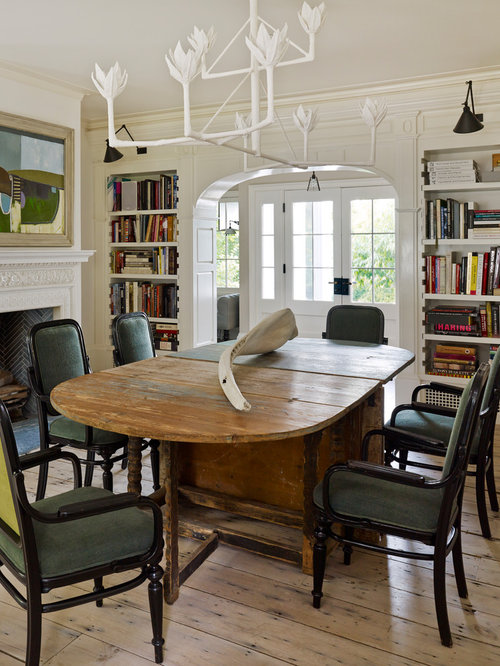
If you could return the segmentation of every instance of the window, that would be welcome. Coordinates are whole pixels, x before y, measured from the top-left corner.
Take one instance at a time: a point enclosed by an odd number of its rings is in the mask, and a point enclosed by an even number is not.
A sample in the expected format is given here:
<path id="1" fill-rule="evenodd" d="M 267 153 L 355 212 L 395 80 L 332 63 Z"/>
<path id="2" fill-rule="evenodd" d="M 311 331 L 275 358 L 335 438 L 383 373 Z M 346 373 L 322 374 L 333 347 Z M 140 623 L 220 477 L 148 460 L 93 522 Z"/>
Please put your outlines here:
<path id="1" fill-rule="evenodd" d="M 353 285 L 352 294 L 352 302 L 369 303 L 395 303 L 396 298 L 395 269 L 395 199 L 351 199 L 350 221 L 351 225 L 351 277 Z"/>
<path id="2" fill-rule="evenodd" d="M 232 200 L 221 200 L 219 203 L 219 210 L 217 226 L 217 288 L 239 288 L 239 205 L 238 201 Z"/>

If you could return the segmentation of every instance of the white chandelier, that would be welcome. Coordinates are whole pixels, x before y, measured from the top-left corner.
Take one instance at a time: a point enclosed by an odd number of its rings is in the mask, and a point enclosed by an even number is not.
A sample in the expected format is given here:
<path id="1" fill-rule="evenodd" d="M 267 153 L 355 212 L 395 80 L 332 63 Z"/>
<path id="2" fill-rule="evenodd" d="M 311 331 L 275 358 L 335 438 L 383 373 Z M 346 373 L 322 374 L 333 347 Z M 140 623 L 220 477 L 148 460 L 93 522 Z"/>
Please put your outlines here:
<path id="1" fill-rule="evenodd" d="M 314 61 L 315 57 L 315 37 L 325 19 L 325 2 L 313 8 L 304 1 L 298 16 L 301 25 L 310 40 L 307 51 L 287 37 L 287 23 L 280 29 L 276 29 L 258 15 L 258 0 L 249 0 L 250 10 L 249 17 L 212 64 L 207 67 L 206 56 L 216 40 L 213 27 L 206 32 L 195 27 L 192 34 L 187 38 L 191 48 L 184 50 L 180 42 L 165 57 L 171 76 L 181 84 L 183 89 L 184 128 L 182 136 L 152 140 L 119 139 L 115 134 L 114 101 L 126 87 L 128 76 L 117 62 L 106 74 L 96 63 L 95 72 L 91 75 L 94 85 L 107 102 L 109 145 L 113 147 L 144 147 L 170 145 L 210 144 L 227 147 L 244 153 L 246 170 L 248 155 L 299 168 L 322 165 L 310 161 L 308 155 L 309 135 L 317 123 L 317 111 L 299 106 L 292 114 L 294 124 L 303 133 L 303 160 L 289 160 L 261 151 L 261 130 L 276 122 L 274 95 L 274 78 L 276 68 Z M 201 130 L 193 129 L 191 118 L 190 85 L 199 75 L 204 80 L 231 77 L 239 77 L 238 83 Z M 212 124 L 246 81 L 250 82 L 250 114 L 236 113 L 234 127 L 220 131 L 211 130 Z M 361 109 L 361 115 L 371 131 L 371 147 L 369 160 L 357 165 L 369 166 L 375 163 L 376 129 L 386 115 L 386 105 L 367 98 Z M 245 42 L 249 52 L 249 67 L 218 72 L 215 67 L 231 47 L 243 34 L 248 27 L 248 33 Z M 285 54 L 293 50 L 292 56 L 285 61 Z"/>

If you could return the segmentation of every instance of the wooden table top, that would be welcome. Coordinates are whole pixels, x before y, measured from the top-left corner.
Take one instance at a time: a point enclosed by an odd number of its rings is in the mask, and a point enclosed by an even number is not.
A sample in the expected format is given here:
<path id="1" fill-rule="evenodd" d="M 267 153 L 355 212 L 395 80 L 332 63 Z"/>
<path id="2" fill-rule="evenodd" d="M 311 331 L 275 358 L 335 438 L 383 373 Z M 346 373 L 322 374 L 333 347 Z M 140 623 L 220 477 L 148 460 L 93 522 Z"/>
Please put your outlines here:
<path id="1" fill-rule="evenodd" d="M 294 338 L 275 351 L 266 354 L 241 356 L 235 359 L 234 364 L 255 366 L 261 368 L 272 368 L 339 375 L 350 377 L 361 377 L 378 380 L 385 384 L 414 361 L 414 354 L 408 350 L 381 344 L 359 343 L 322 339 Z M 234 344 L 234 340 L 226 342 L 208 345 L 185 351 L 175 353 L 179 357 L 218 362 L 223 351 Z"/>
<path id="2" fill-rule="evenodd" d="M 239 412 L 226 400 L 218 381 L 217 368 L 214 364 L 170 356 L 155 358 L 71 379 L 57 386 L 51 393 L 51 402 L 62 414 L 74 420 L 96 427 L 133 436 L 183 442 L 241 442 L 278 439 L 305 435 L 322 429 L 340 418 L 377 390 L 380 382 L 372 379 L 335 376 L 331 375 L 246 366 L 235 366 L 235 378 L 241 390 L 252 405 L 250 412 Z"/>

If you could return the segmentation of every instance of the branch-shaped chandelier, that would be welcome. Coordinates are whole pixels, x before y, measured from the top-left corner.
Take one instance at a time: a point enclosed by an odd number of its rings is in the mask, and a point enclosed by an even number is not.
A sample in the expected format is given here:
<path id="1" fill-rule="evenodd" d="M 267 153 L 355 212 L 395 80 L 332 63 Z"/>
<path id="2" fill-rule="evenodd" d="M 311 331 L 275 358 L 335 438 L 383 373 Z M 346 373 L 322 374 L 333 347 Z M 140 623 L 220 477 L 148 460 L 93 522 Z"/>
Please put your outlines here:
<path id="1" fill-rule="evenodd" d="M 299 21 L 309 40 L 307 51 L 287 37 L 287 24 L 277 30 L 258 15 L 258 0 L 249 0 L 250 10 L 249 17 L 212 64 L 207 66 L 206 57 L 215 42 L 215 35 L 213 27 L 206 32 L 195 27 L 187 39 L 191 48 L 184 50 L 180 42 L 165 57 L 171 76 L 181 84 L 183 89 L 184 126 L 182 136 L 152 140 L 134 140 L 120 139 L 115 135 L 114 102 L 127 85 L 128 75 L 117 63 L 106 73 L 96 64 L 92 79 L 98 91 L 107 100 L 108 130 L 109 145 L 113 147 L 144 147 L 170 145 L 191 145 L 199 143 L 221 145 L 244 153 L 246 169 L 248 155 L 263 158 L 281 164 L 302 168 L 312 165 L 308 158 L 308 145 L 309 133 L 314 129 L 317 119 L 316 111 L 299 106 L 292 116 L 295 125 L 303 134 L 303 160 L 294 159 L 290 160 L 267 154 L 261 150 L 261 131 L 276 121 L 274 94 L 275 71 L 280 67 L 296 65 L 315 60 L 315 37 L 325 19 L 325 2 L 313 8 L 304 2 L 298 15 Z M 191 115 L 190 88 L 192 83 L 199 75 L 204 80 L 232 77 L 239 77 L 238 83 L 201 130 L 193 129 Z M 248 81 L 250 85 L 250 114 L 237 113 L 234 126 L 224 130 L 213 130 L 212 125 L 243 84 Z M 244 40 L 249 53 L 249 67 L 217 72 L 217 64 L 237 40 L 241 38 L 248 27 L 248 34 Z M 361 110 L 362 117 L 371 129 L 371 147 L 370 160 L 362 165 L 374 164 L 376 129 L 387 112 L 385 105 L 367 99 Z M 291 50 L 291 57 L 284 59 Z"/>

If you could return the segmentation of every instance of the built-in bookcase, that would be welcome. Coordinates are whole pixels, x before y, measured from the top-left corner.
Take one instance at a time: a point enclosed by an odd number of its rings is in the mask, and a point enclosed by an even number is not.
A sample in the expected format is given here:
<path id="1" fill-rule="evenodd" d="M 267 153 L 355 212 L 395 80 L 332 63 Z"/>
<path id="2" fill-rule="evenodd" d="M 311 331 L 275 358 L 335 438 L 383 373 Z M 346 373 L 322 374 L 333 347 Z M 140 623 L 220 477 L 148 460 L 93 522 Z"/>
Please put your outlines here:
<path id="1" fill-rule="evenodd" d="M 496 226 L 493 211 L 500 210 L 500 173 L 492 170 L 492 156 L 499 148 L 492 145 L 460 149 L 426 150 L 423 154 L 422 166 L 420 243 L 422 276 L 420 287 L 422 346 L 420 356 L 420 373 L 424 380 L 443 381 L 462 385 L 466 380 L 465 364 L 460 365 L 460 358 L 455 359 L 460 369 L 450 372 L 446 363 L 434 363 L 439 358 L 444 345 L 468 348 L 468 352 L 457 351 L 458 357 L 469 353 L 477 363 L 488 360 L 500 342 L 498 311 L 500 303 L 500 290 L 496 287 L 500 280 L 500 224 Z M 443 182 L 432 176 L 431 163 L 440 162 L 471 164 L 477 168 L 478 181 L 460 182 L 460 175 L 455 182 Z M 486 220 L 482 227 L 479 220 L 491 213 L 492 220 Z M 442 318 L 436 312 L 446 311 Z M 448 316 L 449 325 L 442 324 Z"/>
<path id="2" fill-rule="evenodd" d="M 143 311 L 149 316 L 152 325 L 157 351 L 175 351 L 179 345 L 178 306 L 179 295 L 178 278 L 179 254 L 179 228 L 177 216 L 178 198 L 178 181 L 176 172 L 126 174 L 112 175 L 107 179 L 107 216 L 109 247 L 109 289 L 110 293 L 109 310 L 111 317 L 124 312 Z"/>

